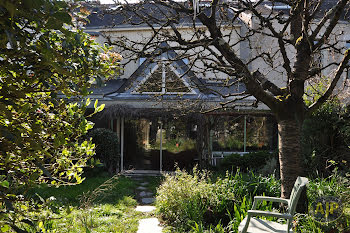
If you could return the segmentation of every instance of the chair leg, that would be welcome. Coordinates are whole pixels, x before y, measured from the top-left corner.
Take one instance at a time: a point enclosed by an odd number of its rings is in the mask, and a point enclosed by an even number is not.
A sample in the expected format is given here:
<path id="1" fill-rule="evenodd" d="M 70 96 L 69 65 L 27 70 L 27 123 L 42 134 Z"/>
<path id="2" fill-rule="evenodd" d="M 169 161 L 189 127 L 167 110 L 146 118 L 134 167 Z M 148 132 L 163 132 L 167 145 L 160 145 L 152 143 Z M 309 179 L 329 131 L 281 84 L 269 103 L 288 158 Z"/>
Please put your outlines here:
<path id="1" fill-rule="evenodd" d="M 247 216 L 247 220 L 246 220 L 244 228 L 243 228 L 241 233 L 246 233 L 249 225 L 251 216 L 248 214 Z"/>

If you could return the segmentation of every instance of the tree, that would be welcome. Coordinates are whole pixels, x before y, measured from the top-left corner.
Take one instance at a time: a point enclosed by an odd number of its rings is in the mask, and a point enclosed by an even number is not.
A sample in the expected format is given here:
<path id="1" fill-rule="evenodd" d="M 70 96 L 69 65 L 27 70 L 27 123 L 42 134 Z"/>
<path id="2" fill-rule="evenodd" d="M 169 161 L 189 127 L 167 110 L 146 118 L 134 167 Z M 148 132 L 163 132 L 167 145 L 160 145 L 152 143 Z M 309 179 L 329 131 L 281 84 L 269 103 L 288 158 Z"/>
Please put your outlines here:
<path id="1" fill-rule="evenodd" d="M 145 1 L 135 4 L 125 4 L 116 10 L 118 14 L 124 14 L 124 18 L 127 23 L 137 26 L 148 26 L 150 35 L 139 40 L 122 36 L 115 40 L 116 36 L 109 33 L 104 34 L 111 44 L 130 52 L 130 56 L 150 57 L 173 49 L 178 55 L 177 59 L 186 58 L 190 60 L 189 66 L 198 73 L 217 74 L 213 79 L 220 80 L 219 76 L 227 75 L 222 81 L 223 85 L 231 85 L 239 82 L 245 85 L 246 91 L 240 95 L 239 100 L 252 96 L 259 102 L 268 106 L 274 114 L 278 122 L 280 171 L 282 183 L 282 197 L 289 197 L 296 177 L 303 174 L 300 141 L 301 127 L 306 116 L 314 111 L 325 102 L 336 88 L 348 63 L 350 56 L 348 50 L 344 49 L 344 42 L 339 39 L 347 29 L 347 25 L 339 22 L 345 19 L 350 0 L 327 1 L 317 0 L 303 0 L 295 1 L 273 0 L 266 2 L 262 0 L 254 1 L 226 1 L 214 0 L 210 2 L 198 1 L 179 2 L 170 0 L 155 0 L 151 2 Z M 310 105 L 305 105 L 305 87 L 313 80 L 322 80 L 325 73 L 331 81 L 325 91 Z M 321 54 L 328 54 L 328 60 L 320 62 L 315 61 Z M 165 40 L 170 46 L 158 46 Z M 250 56 L 242 54 L 243 51 L 250 51 Z M 233 102 L 229 99 L 227 106 Z"/>
<path id="2" fill-rule="evenodd" d="M 72 19 L 78 20 L 82 19 L 84 13 L 77 10 L 73 11 L 73 5 L 64 1 L 38 0 L 13 1 L 7 0 L 0 2 L 0 126 L 0 219 L 1 231 L 5 232 L 11 228 L 17 232 L 24 232 L 21 224 L 33 224 L 29 218 L 31 210 L 40 211 L 24 194 L 31 187 L 40 183 L 46 183 L 56 185 L 66 183 L 72 184 L 82 182 L 81 174 L 87 159 L 94 154 L 94 146 L 90 140 L 80 139 L 94 125 L 85 118 L 84 113 L 90 101 L 80 98 L 89 94 L 88 89 L 93 81 L 101 77 L 107 77 L 114 73 L 115 64 L 106 56 L 100 56 L 100 50 L 90 37 L 79 29 L 74 30 Z M 95 102 L 95 112 L 103 110 L 103 106 L 98 106 Z"/>

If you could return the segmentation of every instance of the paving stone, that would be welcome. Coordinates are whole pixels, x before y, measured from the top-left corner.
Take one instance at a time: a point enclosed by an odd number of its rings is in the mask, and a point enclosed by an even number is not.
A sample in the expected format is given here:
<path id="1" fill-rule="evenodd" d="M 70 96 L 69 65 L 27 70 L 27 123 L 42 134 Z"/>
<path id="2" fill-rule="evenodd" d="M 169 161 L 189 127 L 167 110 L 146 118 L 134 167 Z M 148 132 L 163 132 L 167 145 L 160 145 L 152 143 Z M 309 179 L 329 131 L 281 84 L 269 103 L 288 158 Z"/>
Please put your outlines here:
<path id="1" fill-rule="evenodd" d="M 141 200 L 142 204 L 151 204 L 155 202 L 155 198 L 151 198 L 147 197 L 149 198 L 142 198 Z"/>
<path id="2" fill-rule="evenodd" d="M 149 182 L 144 182 L 139 185 L 144 186 L 145 186 L 149 184 Z"/>
<path id="3" fill-rule="evenodd" d="M 155 206 L 137 206 L 135 210 L 140 212 L 144 212 L 146 213 L 154 211 L 156 209 Z"/>
<path id="4" fill-rule="evenodd" d="M 159 222 L 157 218 L 148 218 L 146 219 L 142 219 L 139 221 L 139 225 L 137 233 L 161 233 L 162 231 L 162 227 L 159 226 Z"/>
<path id="5" fill-rule="evenodd" d="M 139 190 L 147 190 L 147 188 L 142 186 L 140 186 L 135 189 Z"/>
<path id="6" fill-rule="evenodd" d="M 149 192 L 143 191 L 139 193 L 139 196 L 142 197 L 152 197 L 155 195 L 151 192 Z"/>

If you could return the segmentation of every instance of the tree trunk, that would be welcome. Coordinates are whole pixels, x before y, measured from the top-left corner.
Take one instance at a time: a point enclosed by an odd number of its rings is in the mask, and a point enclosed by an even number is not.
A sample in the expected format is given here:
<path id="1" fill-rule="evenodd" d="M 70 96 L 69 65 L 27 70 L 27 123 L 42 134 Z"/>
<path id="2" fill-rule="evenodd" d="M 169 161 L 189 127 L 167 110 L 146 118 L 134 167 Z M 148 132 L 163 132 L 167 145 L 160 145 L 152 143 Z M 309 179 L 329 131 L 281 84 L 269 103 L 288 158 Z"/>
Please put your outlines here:
<path id="1" fill-rule="evenodd" d="M 279 150 L 280 172 L 282 182 L 281 189 L 281 198 L 289 198 L 291 192 L 295 181 L 298 176 L 302 175 L 301 158 L 301 147 L 300 143 L 301 133 L 301 129 L 299 125 L 295 119 L 288 119 L 278 120 L 279 145 Z"/>

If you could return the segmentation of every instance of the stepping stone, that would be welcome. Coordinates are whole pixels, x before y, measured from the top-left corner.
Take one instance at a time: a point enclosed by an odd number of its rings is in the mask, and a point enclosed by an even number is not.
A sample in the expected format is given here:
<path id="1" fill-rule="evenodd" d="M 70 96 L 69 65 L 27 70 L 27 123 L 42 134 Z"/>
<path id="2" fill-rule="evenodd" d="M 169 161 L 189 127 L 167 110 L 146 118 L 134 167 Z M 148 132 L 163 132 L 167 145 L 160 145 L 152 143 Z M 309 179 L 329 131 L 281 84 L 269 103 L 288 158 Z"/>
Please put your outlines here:
<path id="1" fill-rule="evenodd" d="M 154 195 L 152 194 L 154 193 L 150 192 L 143 191 L 139 193 L 139 196 L 142 197 L 151 197 Z"/>
<path id="2" fill-rule="evenodd" d="M 142 186 L 135 188 L 138 190 L 147 190 L 147 188 Z"/>
<path id="3" fill-rule="evenodd" d="M 149 182 L 144 182 L 139 185 L 144 186 L 145 186 L 149 184 Z"/>
<path id="4" fill-rule="evenodd" d="M 162 231 L 162 227 L 159 226 L 159 222 L 157 218 L 148 218 L 146 219 L 142 219 L 139 221 L 139 225 L 137 233 L 161 233 Z"/>
<path id="5" fill-rule="evenodd" d="M 141 200 L 142 204 L 151 204 L 155 202 L 155 198 L 142 198 Z"/>
<path id="6" fill-rule="evenodd" d="M 137 211 L 146 213 L 154 211 L 156 208 L 155 206 L 137 206 L 135 210 Z"/>

